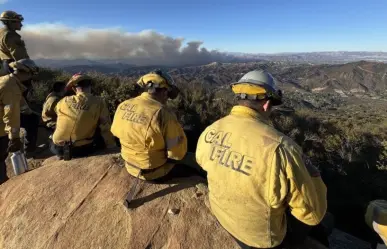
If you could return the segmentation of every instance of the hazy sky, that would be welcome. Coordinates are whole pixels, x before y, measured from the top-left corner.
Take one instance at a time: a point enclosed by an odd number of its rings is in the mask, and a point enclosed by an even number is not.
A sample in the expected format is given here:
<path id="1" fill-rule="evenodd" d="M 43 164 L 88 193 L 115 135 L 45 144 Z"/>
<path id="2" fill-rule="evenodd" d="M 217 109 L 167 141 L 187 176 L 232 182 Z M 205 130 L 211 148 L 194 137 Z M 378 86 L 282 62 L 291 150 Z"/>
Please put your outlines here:
<path id="1" fill-rule="evenodd" d="M 130 42 L 129 36 L 138 38 L 141 31 L 151 30 L 167 39 L 175 41 L 184 38 L 184 42 L 193 41 L 202 41 L 205 48 L 212 50 L 258 53 L 326 51 L 348 50 L 365 51 L 387 51 L 387 0 L 290 0 L 220 1 L 201 0 L 195 1 L 149 0 L 92 0 L 9 0 L 2 4 L 3 9 L 12 9 L 22 14 L 25 18 L 25 32 L 30 32 L 29 36 L 36 35 L 32 38 L 36 43 L 40 39 L 48 39 L 52 42 L 68 37 L 70 43 L 90 29 L 95 32 L 107 32 L 112 29 L 129 39 L 120 42 Z M 109 45 L 110 40 L 106 39 L 104 47 Z M 98 42 L 95 37 L 87 42 Z M 54 24 L 47 28 L 47 23 Z M 56 33 L 49 33 L 56 28 Z M 158 41 L 149 41 L 154 43 Z"/>

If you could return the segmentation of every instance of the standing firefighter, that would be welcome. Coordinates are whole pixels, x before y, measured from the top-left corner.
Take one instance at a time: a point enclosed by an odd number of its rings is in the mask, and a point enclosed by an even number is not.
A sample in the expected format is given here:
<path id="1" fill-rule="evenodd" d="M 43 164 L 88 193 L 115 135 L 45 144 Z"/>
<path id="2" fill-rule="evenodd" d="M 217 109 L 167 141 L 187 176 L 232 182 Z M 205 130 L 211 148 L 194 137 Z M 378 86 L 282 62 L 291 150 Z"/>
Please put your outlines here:
<path id="1" fill-rule="evenodd" d="M 0 29 L 0 53 L 1 65 L 0 76 L 6 75 L 12 72 L 13 68 L 9 64 L 22 59 L 30 59 L 24 42 L 16 31 L 21 30 L 22 26 L 23 16 L 13 11 L 8 10 L 1 13 L 0 18 L 4 25 L 4 27 Z M 27 95 L 32 89 L 31 81 L 27 81 L 23 84 L 28 88 L 23 93 L 21 112 L 21 119 L 22 127 L 26 129 L 28 145 L 26 150 L 29 154 L 35 151 L 36 147 L 38 129 L 39 119 L 40 117 L 33 113 L 27 103 Z"/>
<path id="2" fill-rule="evenodd" d="M 122 146 L 121 151 L 122 156 L 126 163 L 126 168 L 129 174 L 144 180 L 160 180 L 171 171 L 175 164 L 169 160 L 179 160 L 183 159 L 187 152 L 187 139 L 183 129 L 175 115 L 166 105 L 168 99 L 172 99 L 176 98 L 179 92 L 170 75 L 165 72 L 159 70 L 149 73 L 141 77 L 137 83 L 146 91 L 136 98 L 127 100 L 120 104 L 117 109 L 114 118 L 111 130 L 114 136 L 118 137 Z"/>
<path id="3" fill-rule="evenodd" d="M 87 156 L 95 151 L 107 148 L 114 148 L 116 145 L 113 137 L 110 131 L 111 122 L 108 109 L 102 98 L 91 95 L 92 80 L 89 76 L 81 74 L 75 74 L 66 85 L 75 91 L 75 95 L 65 97 L 58 102 L 55 108 L 57 116 L 56 126 L 50 148 L 52 152 L 61 158 L 68 160 L 74 157 L 80 157 Z"/>
<path id="4" fill-rule="evenodd" d="M 2 62 L 3 75 L 7 74 L 12 69 L 8 67 L 10 62 L 15 61 L 22 59 L 29 58 L 25 44 L 21 37 L 16 31 L 21 30 L 22 26 L 23 16 L 13 11 L 5 11 L 0 15 L 0 19 L 3 23 L 4 27 L 0 29 L 0 58 Z"/>
<path id="5" fill-rule="evenodd" d="M 13 73 L 0 77 L 0 117 L 1 115 L 0 123 L 0 184 L 8 180 L 6 169 L 5 160 L 9 152 L 15 152 L 20 150 L 22 146 L 19 135 L 20 131 L 20 121 L 21 103 L 23 98 L 22 94 L 26 89 L 23 82 L 30 80 L 38 72 L 38 68 L 32 60 L 28 59 L 23 59 L 10 64 L 13 69 Z"/>
<path id="6" fill-rule="evenodd" d="M 302 149 L 288 137 L 273 128 L 269 123 L 268 118 L 271 108 L 282 103 L 282 93 L 275 88 L 274 80 L 270 74 L 264 71 L 251 71 L 243 76 L 238 82 L 231 84 L 232 90 L 238 98 L 238 105 L 234 106 L 229 115 L 217 121 L 205 129 L 199 139 L 196 154 L 197 161 L 207 173 L 211 207 L 213 213 L 221 224 L 236 240 L 242 248 L 283 248 L 284 244 L 296 238 L 304 239 L 311 226 L 319 224 L 323 218 L 327 209 L 326 189 L 318 170 L 311 165 L 304 165 Z M 283 240 L 288 230 L 287 239 Z M 289 209 L 291 214 L 287 215 Z"/>

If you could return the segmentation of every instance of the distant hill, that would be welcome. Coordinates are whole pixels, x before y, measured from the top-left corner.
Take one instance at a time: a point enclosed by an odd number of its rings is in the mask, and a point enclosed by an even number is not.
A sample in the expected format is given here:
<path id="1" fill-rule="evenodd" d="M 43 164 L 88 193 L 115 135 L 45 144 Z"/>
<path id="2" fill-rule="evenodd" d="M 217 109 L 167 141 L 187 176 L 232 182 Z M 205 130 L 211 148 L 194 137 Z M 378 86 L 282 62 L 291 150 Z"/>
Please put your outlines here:
<path id="1" fill-rule="evenodd" d="M 233 63 L 248 62 L 270 62 L 268 61 L 298 64 L 308 63 L 315 64 L 339 64 L 364 60 L 368 61 L 383 62 L 387 62 L 387 52 L 362 52 L 354 51 L 356 52 L 346 51 L 329 51 L 327 52 L 290 53 L 278 53 L 274 54 L 254 53 L 224 52 L 222 54 L 226 56 L 223 62 Z M 131 66 L 137 66 L 131 60 L 127 59 L 35 59 L 39 65 L 47 67 L 59 68 L 71 66 L 81 66 L 108 65 L 115 68 L 114 64 L 120 68 L 120 64 Z M 189 65 L 174 65 L 180 67 L 185 67 Z M 190 66 L 198 66 L 196 64 Z"/>
<path id="2" fill-rule="evenodd" d="M 362 61 L 358 62 L 336 65 L 298 66 L 282 70 L 278 76 L 286 82 L 291 81 L 305 89 L 314 92 L 335 92 L 347 95 L 357 95 L 367 93 L 381 93 L 387 91 L 387 64 L 383 63 L 373 62 Z"/>
<path id="3" fill-rule="evenodd" d="M 360 61 L 346 64 L 328 65 L 324 64 L 320 65 L 312 65 L 308 64 L 292 65 L 280 62 L 261 62 L 239 63 L 211 63 L 206 65 L 176 68 L 169 68 L 170 73 L 174 76 L 176 81 L 188 83 L 194 83 L 212 86 L 222 86 L 238 80 L 243 74 L 256 69 L 265 69 L 272 73 L 278 81 L 278 85 L 285 90 L 313 92 L 318 92 L 337 93 L 347 95 L 354 95 L 385 92 L 387 89 L 387 64 L 383 63 L 375 62 Z M 126 75 L 140 75 L 147 72 L 150 68 L 141 68 L 133 67 L 122 71 Z"/>
<path id="4" fill-rule="evenodd" d="M 69 61 L 63 62 L 45 60 L 43 64 L 47 67 L 53 68 L 57 67 L 70 73 L 86 72 L 95 71 L 106 74 L 113 74 L 132 77 L 137 77 L 150 71 L 156 68 L 160 68 L 169 71 L 173 76 L 176 82 L 191 84 L 197 84 L 209 87 L 223 88 L 230 83 L 238 80 L 241 76 L 249 71 L 257 69 L 266 69 L 274 75 L 280 88 L 288 92 L 315 93 L 328 93 L 338 95 L 345 97 L 352 96 L 361 97 L 365 95 L 373 97 L 379 95 L 387 95 L 387 64 L 381 62 L 363 61 L 352 62 L 343 64 L 313 64 L 309 63 L 297 64 L 287 62 L 265 61 L 238 63 L 225 63 L 215 62 L 204 65 L 192 66 L 171 67 L 156 65 L 139 67 L 134 65 L 126 64 L 121 61 L 111 61 L 98 62 L 86 60 L 78 60 L 83 65 L 70 65 Z"/>

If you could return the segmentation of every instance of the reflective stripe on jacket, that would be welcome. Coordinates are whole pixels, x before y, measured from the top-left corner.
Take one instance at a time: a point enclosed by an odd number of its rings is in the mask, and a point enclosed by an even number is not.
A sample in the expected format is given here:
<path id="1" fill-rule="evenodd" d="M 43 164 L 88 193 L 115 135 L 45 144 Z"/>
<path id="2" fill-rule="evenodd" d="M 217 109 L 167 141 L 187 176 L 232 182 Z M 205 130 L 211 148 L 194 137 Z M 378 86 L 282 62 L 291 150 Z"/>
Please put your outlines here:
<path id="1" fill-rule="evenodd" d="M 249 246 L 261 248 L 269 248 L 277 246 L 282 242 L 286 233 L 286 221 L 285 210 L 289 206 L 293 216 L 308 225 L 316 225 L 321 221 L 325 214 L 327 206 L 326 195 L 326 188 L 316 168 L 311 165 L 306 166 L 303 161 L 301 148 L 288 137 L 274 129 L 265 118 L 252 109 L 242 106 L 235 106 L 229 115 L 208 126 L 199 139 L 196 154 L 197 161 L 207 173 L 209 190 L 209 197 L 212 211 L 223 227 L 235 237 Z"/>
<path id="2" fill-rule="evenodd" d="M 114 136 L 119 137 L 122 147 L 121 152 L 122 156 L 127 163 L 127 169 L 130 174 L 134 176 L 138 175 L 140 168 L 151 172 L 138 176 L 142 179 L 152 180 L 166 175 L 172 168 L 174 164 L 166 163 L 168 158 L 176 160 L 181 160 L 185 155 L 187 151 L 187 139 L 183 129 L 176 117 L 166 106 L 155 100 L 147 93 L 143 93 L 139 96 L 125 101 L 118 106 L 114 118 L 111 130 Z"/>

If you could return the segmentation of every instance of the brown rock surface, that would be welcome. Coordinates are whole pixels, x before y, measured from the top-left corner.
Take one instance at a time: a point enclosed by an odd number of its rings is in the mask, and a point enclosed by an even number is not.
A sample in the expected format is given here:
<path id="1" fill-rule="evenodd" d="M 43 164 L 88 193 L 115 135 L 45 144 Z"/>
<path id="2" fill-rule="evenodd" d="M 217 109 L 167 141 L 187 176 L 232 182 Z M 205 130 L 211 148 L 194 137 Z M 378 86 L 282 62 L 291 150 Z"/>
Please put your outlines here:
<path id="1" fill-rule="evenodd" d="M 69 162 L 59 161 L 53 157 L 46 160 L 41 167 L 11 179 L 0 187 L 0 248 L 15 249 L 90 248 L 139 248 L 181 249 L 190 248 L 194 249 L 203 248 L 215 249 L 238 248 L 237 244 L 219 225 L 208 209 L 207 190 L 199 178 L 177 179 L 169 184 L 152 184 L 140 182 L 137 193 L 129 210 L 124 206 L 123 202 L 134 178 L 130 177 L 124 168 L 118 167 L 118 155 L 102 155 L 81 159 L 76 159 Z M 303 248 L 324 248 L 310 241 L 309 245 Z M 168 215 L 168 209 L 179 209 L 177 215 Z"/>

